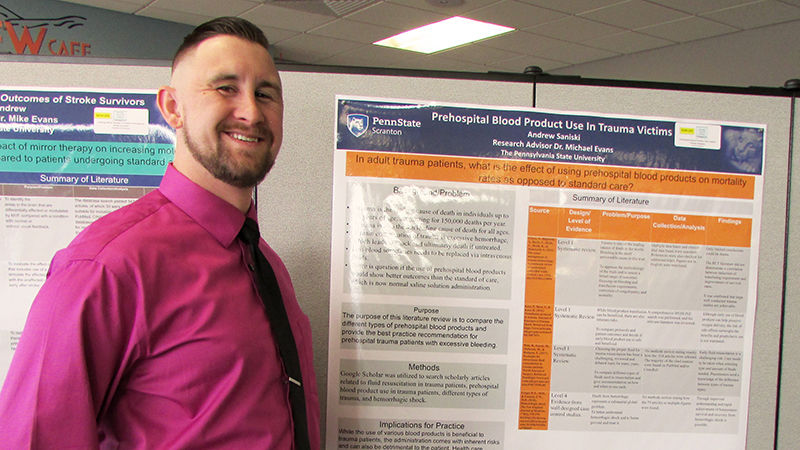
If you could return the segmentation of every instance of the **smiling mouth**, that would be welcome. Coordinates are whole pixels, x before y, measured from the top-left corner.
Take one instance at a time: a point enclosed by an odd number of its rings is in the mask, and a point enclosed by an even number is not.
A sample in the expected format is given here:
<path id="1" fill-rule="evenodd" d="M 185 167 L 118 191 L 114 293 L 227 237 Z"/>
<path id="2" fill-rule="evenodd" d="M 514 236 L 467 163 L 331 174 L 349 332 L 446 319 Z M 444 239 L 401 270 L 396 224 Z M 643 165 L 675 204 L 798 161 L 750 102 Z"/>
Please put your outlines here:
<path id="1" fill-rule="evenodd" d="M 227 134 L 234 139 L 239 140 L 244 142 L 253 143 L 259 142 L 263 139 L 262 138 L 244 135 L 239 133 L 231 132 Z"/>

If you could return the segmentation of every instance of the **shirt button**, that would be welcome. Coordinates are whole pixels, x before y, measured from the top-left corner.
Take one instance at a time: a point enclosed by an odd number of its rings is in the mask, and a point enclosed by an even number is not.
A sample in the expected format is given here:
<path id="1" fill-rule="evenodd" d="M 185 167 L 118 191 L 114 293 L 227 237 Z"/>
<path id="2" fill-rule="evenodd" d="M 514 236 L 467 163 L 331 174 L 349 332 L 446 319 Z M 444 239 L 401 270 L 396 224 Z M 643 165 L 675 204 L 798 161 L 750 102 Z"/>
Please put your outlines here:
<path id="1" fill-rule="evenodd" d="M 253 264 L 252 263 L 248 263 L 247 265 L 248 267 L 251 272 L 255 272 L 255 268 Z"/>

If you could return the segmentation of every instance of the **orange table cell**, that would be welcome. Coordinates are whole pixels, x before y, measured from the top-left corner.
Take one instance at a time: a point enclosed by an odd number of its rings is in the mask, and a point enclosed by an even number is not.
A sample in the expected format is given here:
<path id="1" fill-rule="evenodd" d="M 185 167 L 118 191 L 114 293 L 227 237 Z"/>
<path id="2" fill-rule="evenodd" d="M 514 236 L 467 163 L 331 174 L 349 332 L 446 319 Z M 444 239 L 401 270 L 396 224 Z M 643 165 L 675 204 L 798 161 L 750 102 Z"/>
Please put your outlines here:
<path id="1" fill-rule="evenodd" d="M 526 280 L 537 280 L 551 282 L 555 283 L 555 272 L 557 245 L 556 239 L 532 237 L 528 239 L 528 245 L 526 259 Z"/>
<path id="2" fill-rule="evenodd" d="M 710 217 L 707 222 L 708 228 L 706 243 L 708 245 L 739 247 L 751 247 L 752 225 L 752 219 L 742 218 Z"/>
<path id="3" fill-rule="evenodd" d="M 526 343 L 523 345 L 522 358 L 522 374 L 521 381 L 523 390 L 528 390 L 545 391 L 549 390 L 550 384 L 551 367 L 552 353 L 550 345 L 536 344 L 530 344 Z"/>
<path id="4" fill-rule="evenodd" d="M 707 216 L 696 216 L 677 214 L 653 214 L 651 237 L 651 242 L 705 245 L 707 233 Z"/>
<path id="5" fill-rule="evenodd" d="M 528 236 L 557 237 L 559 214 L 561 208 L 545 207 L 538 207 L 530 206 L 528 210 L 529 214 L 528 229 Z"/>
<path id="6" fill-rule="evenodd" d="M 646 242 L 651 239 L 651 227 L 652 215 L 648 213 L 639 213 L 619 211 L 602 211 L 601 214 L 598 238 L 606 240 L 618 240 L 625 241 Z"/>
<path id="7" fill-rule="evenodd" d="M 549 346 L 552 342 L 553 334 L 554 308 L 553 305 L 543 304 L 530 304 L 526 302 L 524 310 L 523 337 L 524 344 L 544 344 Z"/>
<path id="8" fill-rule="evenodd" d="M 601 211 L 595 210 L 572 208 L 561 208 L 559 214 L 559 222 L 558 237 L 563 238 L 599 239 Z"/>
<path id="9" fill-rule="evenodd" d="M 519 430 L 546 430 L 548 427 L 550 394 L 547 392 L 530 392 L 522 391 L 520 395 Z"/>

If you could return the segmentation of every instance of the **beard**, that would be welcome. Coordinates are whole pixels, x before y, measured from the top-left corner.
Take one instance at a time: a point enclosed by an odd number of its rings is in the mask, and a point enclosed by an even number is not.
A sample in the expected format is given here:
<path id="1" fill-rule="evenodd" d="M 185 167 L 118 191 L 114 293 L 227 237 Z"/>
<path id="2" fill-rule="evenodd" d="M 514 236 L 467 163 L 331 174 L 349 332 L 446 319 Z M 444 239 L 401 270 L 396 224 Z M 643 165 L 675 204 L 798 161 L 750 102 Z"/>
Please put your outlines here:
<path id="1" fill-rule="evenodd" d="M 234 150 L 227 147 L 218 139 L 216 145 L 211 148 L 206 149 L 191 138 L 190 133 L 184 131 L 183 136 L 184 143 L 194 159 L 198 162 L 216 178 L 230 185 L 241 188 L 249 188 L 257 186 L 265 177 L 274 164 L 275 158 L 271 148 L 274 139 L 272 133 L 267 128 L 260 128 L 258 133 L 263 139 L 266 144 L 267 148 L 260 157 L 249 164 L 241 161 L 237 161 L 234 155 Z"/>

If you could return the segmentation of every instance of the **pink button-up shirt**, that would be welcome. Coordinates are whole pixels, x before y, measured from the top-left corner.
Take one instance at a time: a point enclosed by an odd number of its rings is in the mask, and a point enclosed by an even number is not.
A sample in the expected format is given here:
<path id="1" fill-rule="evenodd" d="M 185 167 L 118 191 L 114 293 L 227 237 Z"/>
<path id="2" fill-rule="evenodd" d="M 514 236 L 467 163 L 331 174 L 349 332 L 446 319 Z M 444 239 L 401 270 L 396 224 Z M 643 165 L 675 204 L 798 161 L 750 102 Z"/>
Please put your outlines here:
<path id="1" fill-rule="evenodd" d="M 246 265 L 249 253 L 236 237 L 245 218 L 236 208 L 195 184 L 170 165 L 158 190 L 94 223 L 54 257 L 46 281 L 33 304 L 0 397 L 0 448 L 174 448 L 290 449 L 293 435 L 286 380 L 274 340 L 251 274 Z M 312 357 L 310 325 L 297 302 L 289 276 L 278 256 L 262 240 L 261 249 L 275 270 L 299 351 L 312 448 L 319 448 L 319 407 Z M 252 206 L 249 215 L 256 218 Z"/>

